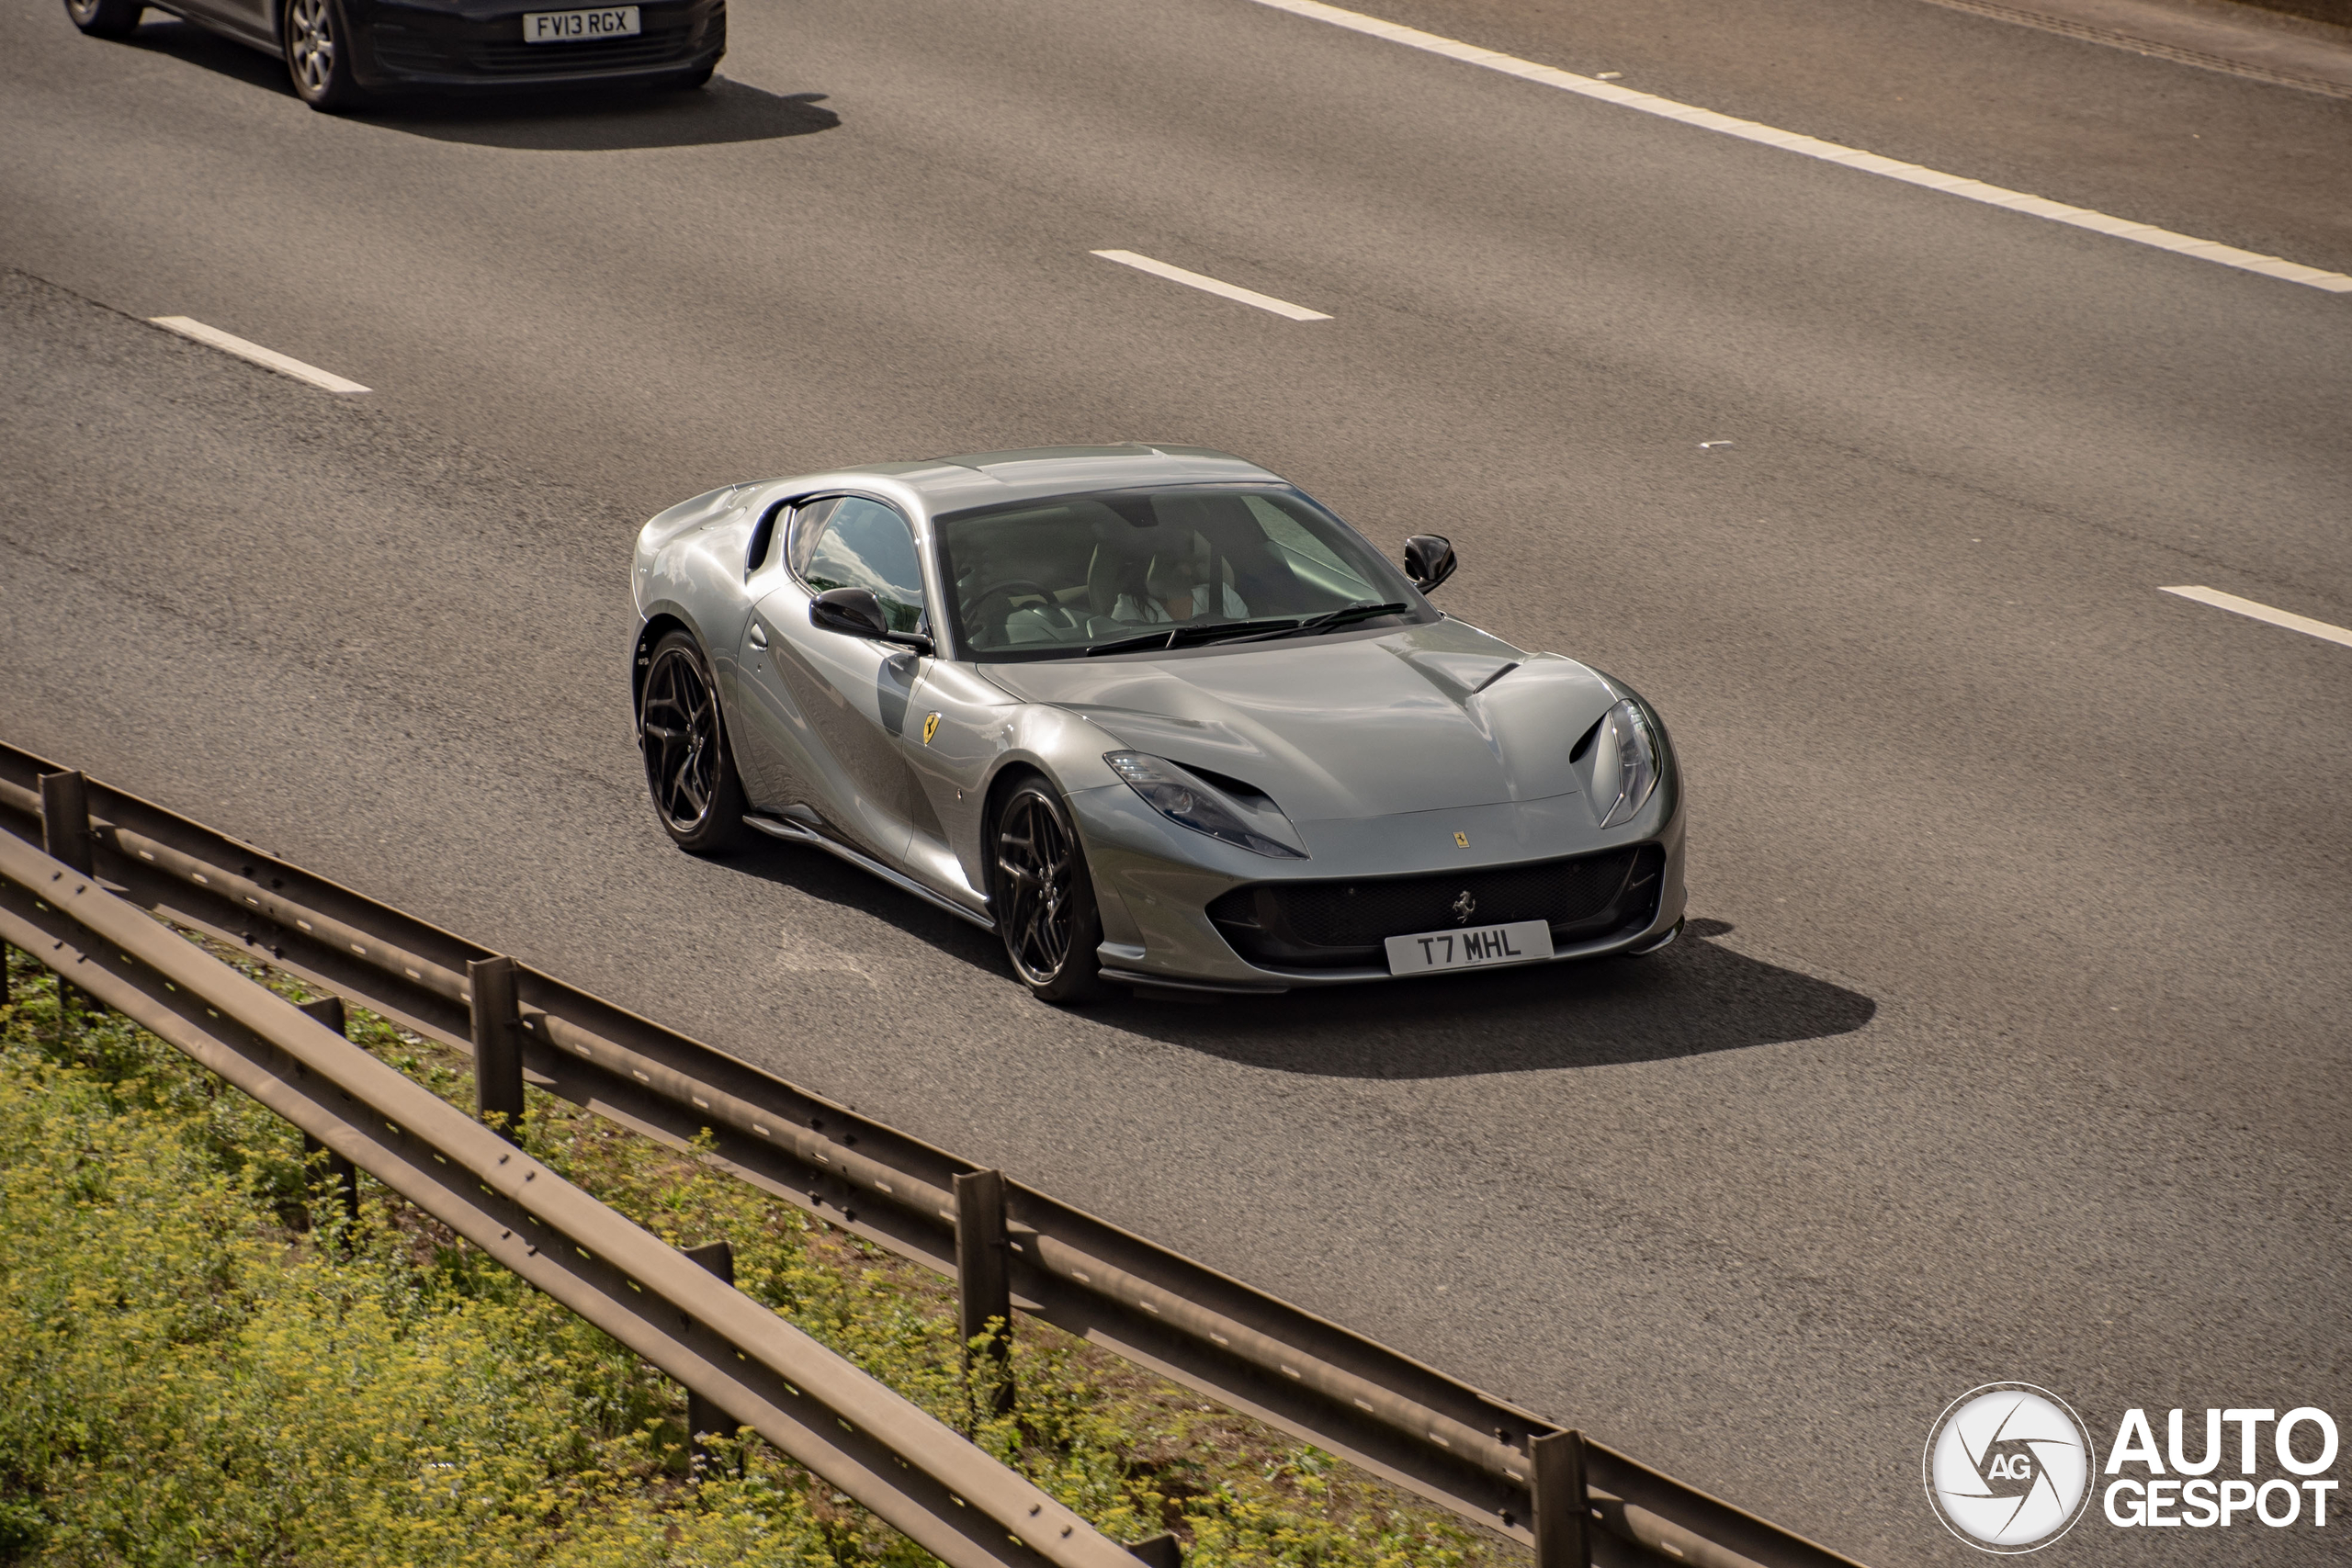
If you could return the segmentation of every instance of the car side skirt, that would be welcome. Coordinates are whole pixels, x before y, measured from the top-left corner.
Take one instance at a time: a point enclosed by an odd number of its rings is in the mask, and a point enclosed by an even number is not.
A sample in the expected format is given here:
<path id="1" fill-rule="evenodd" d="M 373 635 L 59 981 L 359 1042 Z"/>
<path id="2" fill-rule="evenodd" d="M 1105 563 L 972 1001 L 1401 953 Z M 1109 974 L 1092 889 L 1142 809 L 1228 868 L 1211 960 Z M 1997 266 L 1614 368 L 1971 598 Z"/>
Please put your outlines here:
<path id="1" fill-rule="evenodd" d="M 934 890 L 857 850 L 796 822 L 760 815 L 746 814 L 744 822 L 761 832 L 784 840 L 818 847 L 942 910 L 993 933 L 997 926 L 990 916 L 964 907 Z"/>

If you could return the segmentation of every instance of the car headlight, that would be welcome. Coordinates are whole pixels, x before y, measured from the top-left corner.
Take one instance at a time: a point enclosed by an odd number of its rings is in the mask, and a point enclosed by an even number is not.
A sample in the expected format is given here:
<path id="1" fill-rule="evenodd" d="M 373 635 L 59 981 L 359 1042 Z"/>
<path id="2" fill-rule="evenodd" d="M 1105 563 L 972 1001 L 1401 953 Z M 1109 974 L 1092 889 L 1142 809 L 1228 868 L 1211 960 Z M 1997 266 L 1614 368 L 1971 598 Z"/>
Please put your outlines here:
<path id="1" fill-rule="evenodd" d="M 1637 703 L 1628 698 L 1614 705 L 1598 724 L 1590 749 L 1589 768 L 1593 801 L 1605 829 L 1630 820 L 1645 805 L 1657 787 L 1662 771 L 1661 744 L 1645 713 Z"/>
<path id="2" fill-rule="evenodd" d="M 1131 750 L 1104 753 L 1104 761 L 1149 805 L 1168 819 L 1216 840 L 1272 858 L 1308 858 L 1302 850 L 1269 836 L 1265 829 L 1287 832 L 1290 825 L 1270 799 L 1261 795 L 1249 804 L 1228 799 L 1190 770 L 1161 758 Z"/>

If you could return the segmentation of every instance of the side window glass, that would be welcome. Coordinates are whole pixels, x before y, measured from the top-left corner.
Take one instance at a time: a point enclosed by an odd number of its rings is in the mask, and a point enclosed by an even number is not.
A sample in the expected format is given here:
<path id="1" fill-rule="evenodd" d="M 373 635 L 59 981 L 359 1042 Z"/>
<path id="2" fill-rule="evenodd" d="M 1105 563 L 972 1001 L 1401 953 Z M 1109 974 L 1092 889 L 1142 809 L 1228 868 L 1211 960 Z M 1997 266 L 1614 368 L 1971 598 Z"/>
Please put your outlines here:
<path id="1" fill-rule="evenodd" d="M 787 563 L 794 573 L 805 579 L 811 556 L 825 523 L 841 502 L 841 497 L 826 497 L 801 503 L 795 508 L 791 519 Z"/>
<path id="2" fill-rule="evenodd" d="M 914 536 L 907 522 L 891 508 L 861 497 L 840 498 L 820 525 L 808 531 L 813 536 L 801 578 L 818 592 L 845 587 L 861 587 L 874 591 L 892 630 L 913 632 L 923 619 L 925 599 Z"/>

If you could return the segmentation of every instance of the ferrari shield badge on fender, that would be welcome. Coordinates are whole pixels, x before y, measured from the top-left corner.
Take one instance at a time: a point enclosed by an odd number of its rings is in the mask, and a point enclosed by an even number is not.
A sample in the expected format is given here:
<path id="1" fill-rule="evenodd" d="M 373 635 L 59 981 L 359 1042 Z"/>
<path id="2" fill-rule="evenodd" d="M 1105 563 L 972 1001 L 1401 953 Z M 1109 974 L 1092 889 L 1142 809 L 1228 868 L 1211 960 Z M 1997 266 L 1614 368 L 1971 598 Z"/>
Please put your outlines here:
<path id="1" fill-rule="evenodd" d="M 1457 831 L 1453 835 L 1457 847 L 1465 848 L 1469 847 L 1469 841 L 1466 832 Z"/>
<path id="2" fill-rule="evenodd" d="M 935 711 L 927 715 L 922 727 L 922 742 L 927 746 L 931 744 L 936 733 L 940 722 L 941 715 Z"/>

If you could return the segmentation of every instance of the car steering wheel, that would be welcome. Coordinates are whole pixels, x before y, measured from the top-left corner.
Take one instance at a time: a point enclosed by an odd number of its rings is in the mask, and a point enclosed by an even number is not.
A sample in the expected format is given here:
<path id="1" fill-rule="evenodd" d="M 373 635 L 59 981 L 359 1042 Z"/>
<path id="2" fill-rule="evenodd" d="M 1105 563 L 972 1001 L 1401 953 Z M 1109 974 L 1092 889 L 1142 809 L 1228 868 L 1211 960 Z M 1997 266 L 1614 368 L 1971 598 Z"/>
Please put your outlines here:
<path id="1" fill-rule="evenodd" d="M 1009 614 L 1011 599 L 1020 596 L 1015 590 L 1025 590 L 1045 600 L 1049 608 L 1060 607 L 1051 592 L 1033 581 L 1024 579 L 1005 579 L 979 591 L 967 601 L 972 608 L 974 620 L 985 624 L 987 618 L 977 612 L 993 598 L 1002 596 L 1007 598 Z"/>

